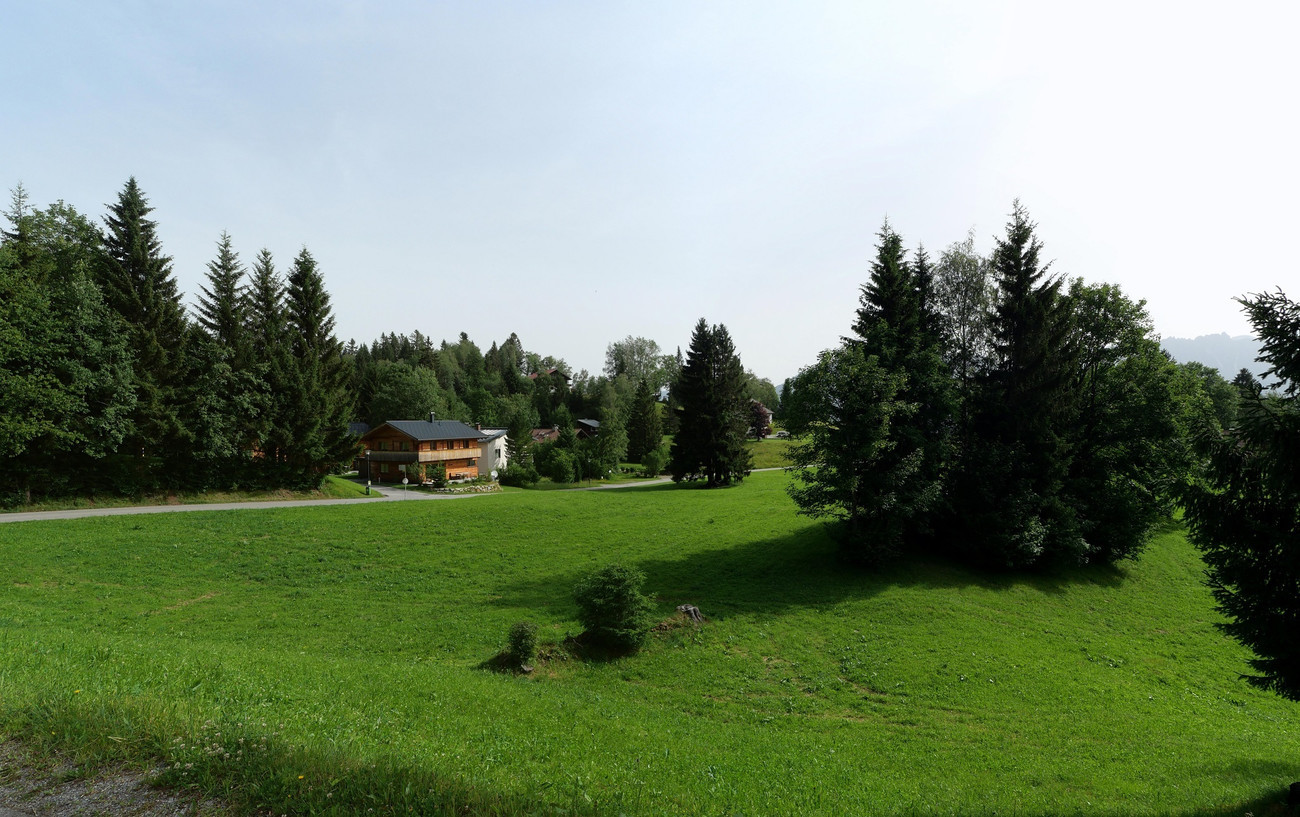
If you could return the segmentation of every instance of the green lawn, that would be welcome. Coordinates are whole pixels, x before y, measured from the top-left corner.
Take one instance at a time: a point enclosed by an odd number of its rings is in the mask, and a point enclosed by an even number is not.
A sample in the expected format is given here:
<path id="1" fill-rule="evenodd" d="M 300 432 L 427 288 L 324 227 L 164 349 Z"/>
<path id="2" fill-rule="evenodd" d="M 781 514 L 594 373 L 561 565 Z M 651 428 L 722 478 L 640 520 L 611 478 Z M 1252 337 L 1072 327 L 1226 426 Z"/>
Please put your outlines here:
<path id="1" fill-rule="evenodd" d="M 752 462 L 752 468 L 758 469 L 786 467 L 790 465 L 787 455 L 792 445 L 792 439 L 768 437 L 760 441 L 749 440 L 745 443 L 751 454 Z"/>
<path id="2" fill-rule="evenodd" d="M 280 812 L 382 812 L 738 814 L 1257 814 L 1300 773 L 1300 708 L 1240 682 L 1246 652 L 1219 633 L 1199 559 L 1177 529 L 1159 538 L 1139 563 L 1064 577 L 988 577 L 940 564 L 914 563 L 872 576 L 840 568 L 819 525 L 797 516 L 784 492 L 784 473 L 753 474 L 738 488 L 710 491 L 657 486 L 593 492 L 510 492 L 454 502 L 416 502 L 85 519 L 0 526 L 0 727 L 27 740 L 105 757 L 164 757 L 176 784 L 193 784 Z M 664 620 L 678 603 L 696 603 L 710 620 L 702 629 L 666 629 L 640 656 L 601 663 L 553 660 L 530 676 L 510 677 L 478 668 L 501 648 L 510 623 L 532 618 L 552 643 L 577 630 L 570 588 L 583 572 L 618 559 L 644 569 Z"/>

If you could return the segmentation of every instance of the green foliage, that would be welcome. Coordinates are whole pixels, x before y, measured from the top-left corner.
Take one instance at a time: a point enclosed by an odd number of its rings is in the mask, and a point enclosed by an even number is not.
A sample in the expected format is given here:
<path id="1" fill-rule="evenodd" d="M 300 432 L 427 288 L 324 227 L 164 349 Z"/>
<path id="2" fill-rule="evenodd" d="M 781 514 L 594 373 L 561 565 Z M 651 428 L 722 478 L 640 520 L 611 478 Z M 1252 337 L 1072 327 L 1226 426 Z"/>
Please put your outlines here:
<path id="1" fill-rule="evenodd" d="M 510 626 L 507 636 L 507 654 L 511 662 L 518 667 L 527 666 L 535 660 L 537 653 L 537 641 L 538 627 L 536 623 L 529 621 L 520 621 Z"/>
<path id="2" fill-rule="evenodd" d="M 197 322 L 213 341 L 231 351 L 233 356 L 232 365 L 240 370 L 246 366 L 248 355 L 246 303 L 242 281 L 245 271 L 229 234 L 223 231 L 219 240 L 216 259 L 208 263 L 208 284 L 202 287 L 196 311 Z"/>
<path id="3" fill-rule="evenodd" d="M 1274 392 L 1264 393 L 1258 383 L 1243 393 L 1236 425 L 1225 431 L 1207 423 L 1199 438 L 1206 461 L 1203 479 L 1187 486 L 1183 496 L 1194 542 L 1203 550 L 1215 599 L 1229 620 L 1222 628 L 1254 652 L 1252 684 L 1300 701 L 1300 562 L 1300 375 L 1300 306 L 1278 291 L 1240 299 L 1261 344 L 1261 359 L 1271 367 L 1265 376 L 1277 378 Z"/>
<path id="4" fill-rule="evenodd" d="M 1255 380 L 1248 370 L 1241 370 L 1233 381 L 1227 381 L 1217 369 L 1194 361 L 1179 364 L 1185 373 L 1199 382 L 1201 389 L 1212 405 L 1214 419 L 1220 429 L 1227 429 L 1235 424 L 1240 396 L 1240 388 L 1247 387 Z"/>
<path id="5" fill-rule="evenodd" d="M 443 463 L 438 462 L 427 469 L 427 476 L 434 489 L 442 489 L 446 487 L 448 483 L 446 467 Z"/>
<path id="6" fill-rule="evenodd" d="M 669 467 L 675 481 L 702 479 L 709 488 L 741 482 L 750 470 L 748 452 L 744 445 L 748 421 L 747 399 L 744 393 L 744 371 L 725 326 L 717 324 L 710 328 L 702 317 L 695 327 L 686 361 L 674 391 L 680 408 L 677 429 L 672 446 Z"/>
<path id="7" fill-rule="evenodd" d="M 661 443 L 660 446 L 644 454 L 640 461 L 646 477 L 656 477 L 663 473 L 669 459 L 669 452 L 667 444 Z"/>
<path id="8" fill-rule="evenodd" d="M 622 340 L 611 344 L 607 347 L 604 370 L 607 377 L 612 380 L 622 376 L 633 385 L 645 380 L 654 391 L 667 383 L 664 357 L 656 341 L 647 338 L 628 336 Z"/>
<path id="9" fill-rule="evenodd" d="M 937 321 L 927 307 L 930 278 L 928 263 L 919 252 L 917 265 L 908 264 L 901 237 L 886 223 L 881 230 L 870 278 L 863 288 L 852 337 L 838 350 L 823 354 L 818 364 L 800 374 L 786 422 L 792 433 L 806 435 L 792 456 L 797 478 L 790 493 L 805 515 L 838 519 L 844 555 L 851 560 L 877 563 L 902 553 L 905 540 L 915 540 L 928 532 L 929 517 L 941 497 L 943 473 L 947 464 L 951 408 L 947 378 L 938 349 Z"/>
<path id="10" fill-rule="evenodd" d="M 614 564 L 588 574 L 574 586 L 573 596 L 578 608 L 578 620 L 583 626 L 588 637 L 595 643 L 613 649 L 636 649 L 643 644 L 651 626 L 649 615 L 653 603 L 640 592 L 646 577 L 641 571 L 621 565 Z"/>
<path id="11" fill-rule="evenodd" d="M 1086 544 L 1086 561 L 1107 564 L 1139 555 L 1156 526 L 1172 514 L 1172 488 L 1184 480 L 1193 463 L 1183 414 L 1188 403 L 1199 397 L 1195 384 L 1163 353 L 1143 303 L 1129 301 L 1115 285 L 1087 285 L 1077 280 L 1071 283 L 1069 298 L 1074 318 L 1073 346 L 1077 369 L 1071 388 L 1074 394 L 1073 414 L 1065 425 L 1071 460 L 1063 491 L 1079 522 L 1079 532 Z"/>
<path id="12" fill-rule="evenodd" d="M 498 474 L 499 485 L 524 488 L 534 486 L 540 479 L 540 474 L 532 462 L 522 462 L 514 460 L 509 460 L 505 469 Z"/>
<path id="13" fill-rule="evenodd" d="M 187 370 L 185 359 L 187 335 L 184 311 L 169 257 L 163 254 L 156 223 L 147 217 L 153 211 L 133 176 L 126 184 L 105 219 L 104 252 L 98 265 L 98 281 L 108 306 L 124 326 L 133 363 L 133 387 L 136 399 L 132 412 L 132 429 L 122 444 L 123 449 L 137 454 L 136 477 L 142 485 L 157 483 L 174 484 L 181 478 L 190 430 L 183 425 L 184 387 Z"/>
<path id="14" fill-rule="evenodd" d="M 311 254 L 304 248 L 295 259 L 287 279 L 285 299 L 291 351 L 290 392 L 288 398 L 286 460 L 305 482 L 318 482 L 323 475 L 352 457 L 357 447 L 355 438 L 347 432 L 347 424 L 351 415 L 353 395 L 348 388 L 350 380 L 339 342 L 333 333 L 334 321 L 323 279 Z"/>
<path id="15" fill-rule="evenodd" d="M 900 511 L 900 494 L 905 496 L 920 474 L 921 452 L 914 450 L 901 459 L 895 457 L 897 447 L 890 434 L 892 428 L 903 425 L 916 413 L 916 405 L 899 398 L 906 377 L 886 371 L 876 356 L 868 356 L 862 344 L 851 344 L 823 353 L 817 365 L 802 371 L 797 389 L 806 399 L 797 415 L 790 418 L 791 429 L 803 437 L 789 454 L 796 471 L 788 491 L 802 514 L 817 518 L 829 517 L 840 523 L 837 530 L 847 556 L 862 562 L 882 562 L 899 555 L 908 518 Z"/>
<path id="16" fill-rule="evenodd" d="M 0 244 L 0 504 L 12 504 L 71 491 L 113 489 L 114 470 L 106 463 L 131 431 L 135 400 L 132 365 L 124 328 L 107 308 L 91 274 L 101 252 L 100 238 L 92 223 L 61 202 L 43 211 L 30 211 L 20 187 L 8 217 L 12 228 Z"/>
<path id="17" fill-rule="evenodd" d="M 373 427 L 390 420 L 427 419 L 431 412 L 440 417 L 445 417 L 450 408 L 433 370 L 408 364 L 402 361 L 393 362 L 382 360 L 372 366 L 372 392 L 366 421 Z"/>
<path id="18" fill-rule="evenodd" d="M 1040 261 L 1041 244 L 1025 209 L 1016 201 L 1004 239 L 999 239 L 992 266 L 998 289 L 991 317 L 991 360 L 978 376 L 961 442 L 962 459 L 957 468 L 955 507 L 958 526 L 956 533 L 968 558 L 998 567 L 1014 569 L 1059 562 L 1077 564 L 1087 559 L 1087 545 L 1080 533 L 1078 519 L 1063 490 L 1071 459 L 1066 435 L 1075 396 L 1071 380 L 1074 368 L 1070 303 L 1060 294 L 1061 280 L 1047 277 L 1048 266 Z"/>
<path id="19" fill-rule="evenodd" d="M 648 380 L 642 379 L 638 384 L 633 400 L 627 426 L 628 443 L 627 448 L 627 458 L 632 461 L 640 462 L 644 456 L 660 446 L 663 438 L 663 431 L 656 394 L 651 388 Z"/>

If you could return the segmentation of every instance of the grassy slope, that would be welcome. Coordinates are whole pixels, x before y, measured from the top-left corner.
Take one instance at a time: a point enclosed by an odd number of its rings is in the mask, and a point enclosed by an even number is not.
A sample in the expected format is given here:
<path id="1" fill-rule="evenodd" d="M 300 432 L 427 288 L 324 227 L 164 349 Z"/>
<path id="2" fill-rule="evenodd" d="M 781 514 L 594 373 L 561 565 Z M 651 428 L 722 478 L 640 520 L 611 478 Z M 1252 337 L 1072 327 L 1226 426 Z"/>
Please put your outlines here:
<path id="1" fill-rule="evenodd" d="M 750 450 L 752 461 L 752 467 L 756 469 L 786 467 L 790 465 L 787 454 L 794 441 L 787 438 L 779 439 L 772 436 L 759 441 L 747 440 L 746 447 Z"/>
<path id="2" fill-rule="evenodd" d="M 558 494 L 516 492 L 468 500 L 23 523 L 0 529 L 0 547 L 8 579 L 0 590 L 0 717 L 27 736 L 121 752 L 162 753 L 195 769 L 175 771 L 178 782 L 216 774 L 236 792 L 281 808 L 359 803 L 375 791 L 390 805 L 429 808 L 428 787 L 468 799 L 483 809 L 508 811 L 550 805 L 651 812 L 746 813 L 1191 813 L 1249 802 L 1300 777 L 1300 709 L 1238 682 L 1245 653 L 1218 633 L 1199 562 L 1179 532 L 1164 535 L 1138 564 L 1061 579 L 983 577 L 942 565 L 913 564 L 876 577 L 841 571 L 819 527 L 794 516 L 779 473 L 753 475 L 740 489 L 710 492 L 656 487 Z M 498 649 L 511 622 L 530 617 L 555 641 L 576 627 L 568 589 L 582 572 L 617 559 L 643 567 L 665 618 L 677 603 L 696 603 L 712 621 L 702 631 L 669 631 L 639 657 L 601 664 L 556 661 L 529 679 L 499 676 L 475 668 Z M 269 735 L 271 748 L 226 760 L 198 746 L 225 744 L 233 755 Z"/>

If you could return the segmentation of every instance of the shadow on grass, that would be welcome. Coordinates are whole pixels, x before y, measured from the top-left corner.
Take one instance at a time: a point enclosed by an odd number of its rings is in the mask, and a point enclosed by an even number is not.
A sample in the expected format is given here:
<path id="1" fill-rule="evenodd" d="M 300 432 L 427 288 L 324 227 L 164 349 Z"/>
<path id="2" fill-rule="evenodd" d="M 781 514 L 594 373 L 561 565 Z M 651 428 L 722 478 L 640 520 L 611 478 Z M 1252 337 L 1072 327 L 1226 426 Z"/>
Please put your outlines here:
<path id="1" fill-rule="evenodd" d="M 760 540 L 733 547 L 699 551 L 674 559 L 643 559 L 633 565 L 646 573 L 645 591 L 665 605 L 696 604 L 712 619 L 738 614 L 777 613 L 794 608 L 819 608 L 872 597 L 893 587 L 1005 590 L 1023 587 L 1054 595 L 1073 585 L 1085 584 L 1118 587 L 1127 576 L 1123 567 L 1096 567 L 1049 573 L 999 573 L 976 570 L 934 557 L 914 558 L 879 569 L 861 568 L 839 560 L 836 545 L 823 528 L 813 527 L 791 535 Z M 542 608 L 570 601 L 573 587 L 584 574 L 580 571 L 565 571 L 502 587 L 495 603 L 504 607 Z M 666 490 L 660 486 L 648 486 L 642 490 Z"/>

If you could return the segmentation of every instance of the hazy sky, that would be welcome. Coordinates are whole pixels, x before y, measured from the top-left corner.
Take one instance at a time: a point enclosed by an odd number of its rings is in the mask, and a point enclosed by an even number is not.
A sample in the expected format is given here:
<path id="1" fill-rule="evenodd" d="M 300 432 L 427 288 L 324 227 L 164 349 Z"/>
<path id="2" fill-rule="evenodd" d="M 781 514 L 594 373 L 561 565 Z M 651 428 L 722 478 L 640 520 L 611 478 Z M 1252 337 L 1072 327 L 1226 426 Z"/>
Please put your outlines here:
<path id="1" fill-rule="evenodd" d="M 440 340 L 466 332 L 484 349 L 516 331 L 528 349 L 598 372 L 608 343 L 630 334 L 685 348 L 698 317 L 728 325 L 745 366 L 780 383 L 848 331 L 882 220 L 935 254 L 971 230 L 987 250 L 1017 196 L 1029 208 L 1057 272 L 1121 285 L 1130 297 L 1145 299 L 1159 333 L 1176 336 L 1249 331 L 1232 297 L 1279 287 L 1300 297 L 1300 269 L 1287 246 L 1300 225 L 1299 3 L 1047 3 L 583 2 L 460 3 L 0 2 L 0 183 L 23 183 L 37 205 L 61 198 L 98 219 L 131 174 L 142 184 L 187 301 L 198 290 L 222 229 L 230 232 L 245 262 L 267 246 L 284 268 L 304 244 L 322 266 L 343 340 L 417 329 Z"/>

